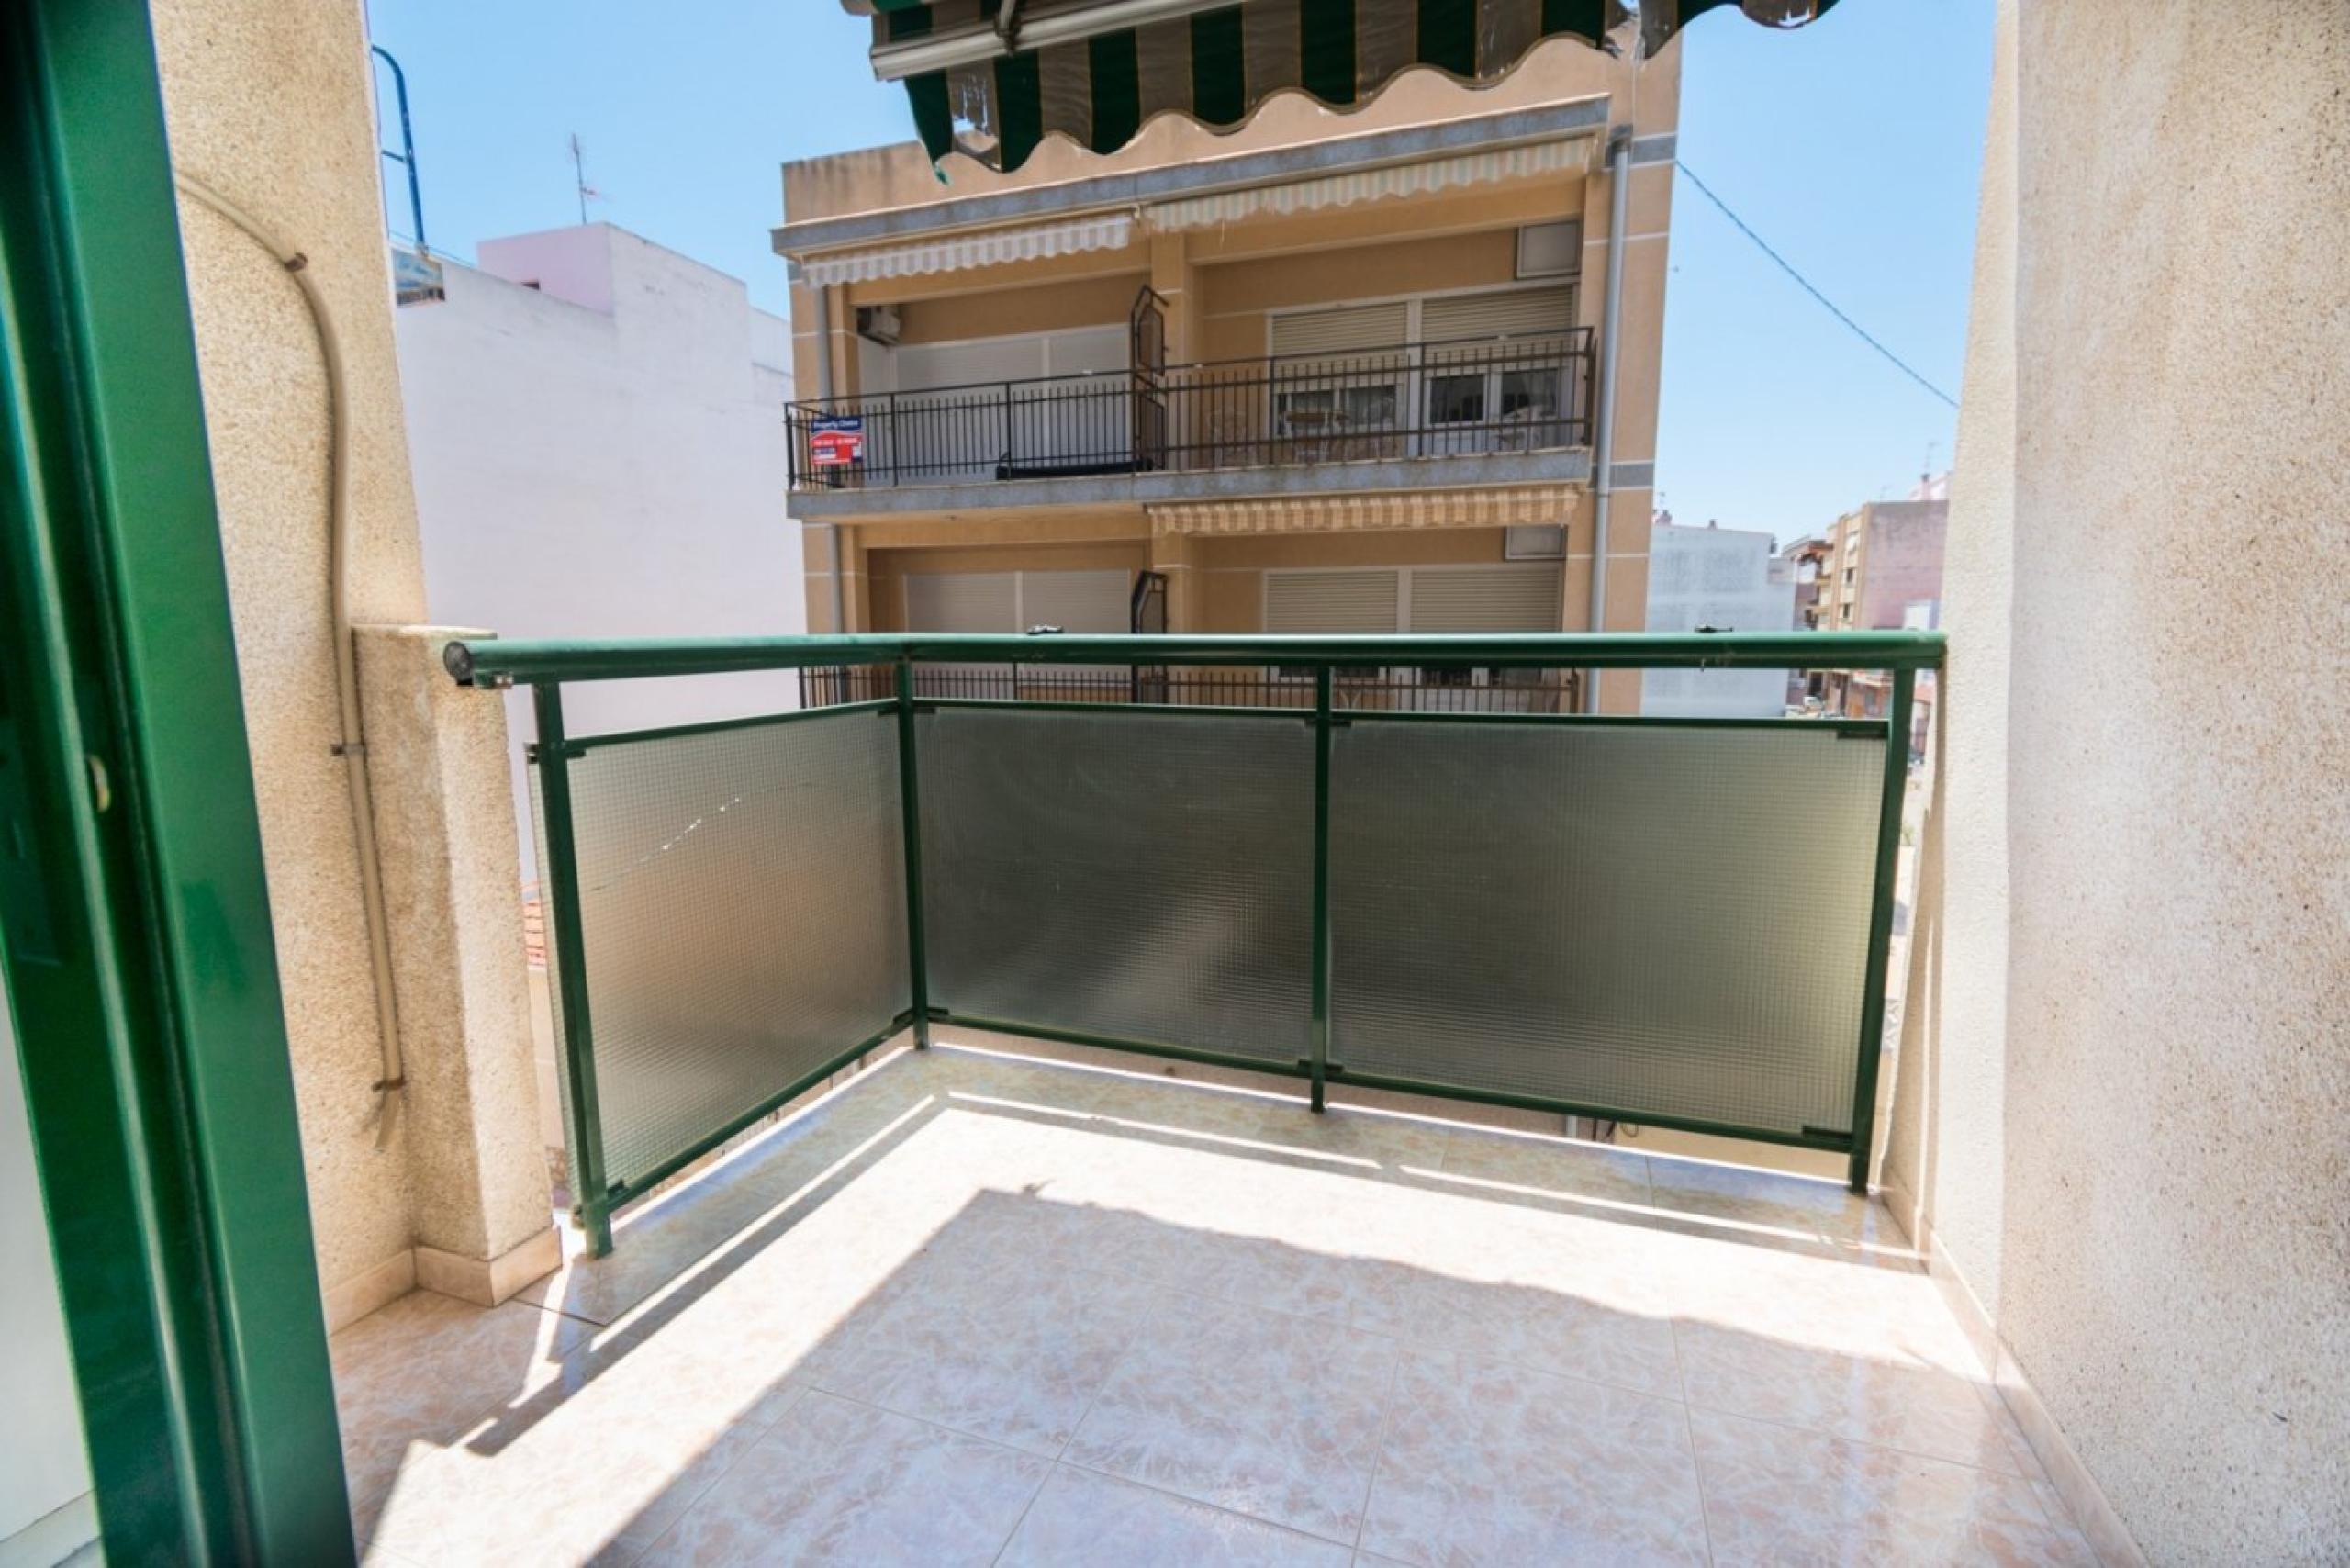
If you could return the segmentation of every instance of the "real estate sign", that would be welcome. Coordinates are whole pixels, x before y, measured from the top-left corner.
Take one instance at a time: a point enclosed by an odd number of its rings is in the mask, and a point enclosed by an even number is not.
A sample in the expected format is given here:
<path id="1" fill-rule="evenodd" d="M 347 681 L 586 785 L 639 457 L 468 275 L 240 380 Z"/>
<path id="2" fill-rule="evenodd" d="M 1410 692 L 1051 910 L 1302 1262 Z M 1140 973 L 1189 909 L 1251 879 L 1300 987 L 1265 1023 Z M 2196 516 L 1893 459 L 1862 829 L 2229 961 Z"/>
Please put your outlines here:
<path id="1" fill-rule="evenodd" d="M 811 438 L 811 462 L 816 466 L 847 465 L 861 461 L 864 438 L 862 416 L 819 416 L 812 420 Z"/>

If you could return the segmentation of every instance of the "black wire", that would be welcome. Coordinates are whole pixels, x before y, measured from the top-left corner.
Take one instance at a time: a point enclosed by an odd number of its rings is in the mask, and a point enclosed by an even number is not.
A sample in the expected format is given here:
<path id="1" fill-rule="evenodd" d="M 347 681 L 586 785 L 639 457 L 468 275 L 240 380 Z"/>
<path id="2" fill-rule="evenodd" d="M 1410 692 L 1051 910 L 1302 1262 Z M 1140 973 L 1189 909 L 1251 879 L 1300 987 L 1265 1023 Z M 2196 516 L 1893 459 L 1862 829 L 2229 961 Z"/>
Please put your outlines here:
<path id="1" fill-rule="evenodd" d="M 1742 219 L 1682 161 L 1674 159 L 1676 168 L 1750 241 L 1834 317 L 1877 353 L 1927 391 L 1955 410 L 1958 401 L 1930 382 L 1857 323 L 1817 288 Z"/>

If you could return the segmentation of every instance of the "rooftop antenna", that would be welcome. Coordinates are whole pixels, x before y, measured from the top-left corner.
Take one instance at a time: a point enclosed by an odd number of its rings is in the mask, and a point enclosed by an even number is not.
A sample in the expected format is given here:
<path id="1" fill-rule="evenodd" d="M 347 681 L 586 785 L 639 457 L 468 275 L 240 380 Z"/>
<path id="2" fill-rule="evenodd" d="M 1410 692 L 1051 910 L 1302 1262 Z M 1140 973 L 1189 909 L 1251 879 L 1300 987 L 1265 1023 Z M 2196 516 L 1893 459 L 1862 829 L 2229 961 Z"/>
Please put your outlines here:
<path id="1" fill-rule="evenodd" d="M 584 226 L 588 222 L 588 204 L 590 199 L 603 199 L 601 193 L 588 184 L 584 172 L 584 146 L 578 134 L 575 131 L 570 134 L 569 148 L 574 165 L 580 224 Z"/>

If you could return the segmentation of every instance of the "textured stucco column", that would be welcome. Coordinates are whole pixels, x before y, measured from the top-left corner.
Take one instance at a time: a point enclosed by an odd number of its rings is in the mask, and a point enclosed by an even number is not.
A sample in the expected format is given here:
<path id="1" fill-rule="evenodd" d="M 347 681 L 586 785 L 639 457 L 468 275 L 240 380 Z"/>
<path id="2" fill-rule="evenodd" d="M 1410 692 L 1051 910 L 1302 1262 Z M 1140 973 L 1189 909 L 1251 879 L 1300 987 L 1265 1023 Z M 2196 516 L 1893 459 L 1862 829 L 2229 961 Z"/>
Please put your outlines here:
<path id="1" fill-rule="evenodd" d="M 1188 254 L 1188 235 L 1179 233 L 1153 236 L 1150 242 L 1150 285 L 1164 303 L 1165 354 L 1169 364 L 1183 364 L 1198 358 L 1197 343 L 1200 307 L 1195 269 Z"/>
<path id="2" fill-rule="evenodd" d="M 498 694 L 457 687 L 442 669 L 442 650 L 453 637 L 480 633 L 405 625 L 358 630 L 359 669 L 385 891 L 396 935 L 393 955 L 407 1086 L 403 1109 L 417 1281 L 425 1287 L 489 1305 L 504 1299 L 559 1262 L 539 1119 L 520 900 L 516 822 L 508 776 L 505 707 Z"/>
<path id="3" fill-rule="evenodd" d="M 181 200 L 180 223 L 270 901 L 318 1264 L 330 1329 L 407 1291 L 413 1280 L 404 1145 L 376 1138 L 381 1049 L 347 780 L 341 761 L 330 593 L 330 418 L 323 345 L 295 281 L 261 244 L 200 201 Z M 323 298 L 341 346 L 352 611 L 364 621 L 420 622 L 427 613 L 395 351 L 364 28 L 356 0 L 291 6 L 273 0 L 154 0 L 151 9 L 173 166 L 208 185 L 306 259 L 304 274 Z"/>
<path id="4" fill-rule="evenodd" d="M 2350 11 L 2337 6 L 2237 7 L 2220 35 L 2189 7 L 2069 0 L 2002 6 L 1949 539 L 1938 817 L 1925 837 L 1888 1182 L 1902 1216 L 1990 1348 L 2000 1390 L 2065 1501 L 2109 1564 L 2337 1562 L 2350 1532 L 2350 1169 L 2342 1126 L 2350 1108 L 2350 720 L 2337 696 L 2350 557 L 2341 490 L 2350 458 Z"/>
<path id="5" fill-rule="evenodd" d="M 1197 556 L 1191 535 L 1154 530 L 1150 543 L 1150 568 L 1163 573 L 1167 579 L 1166 630 L 1169 633 L 1191 633 L 1202 630 L 1199 620 L 1200 611 Z"/>

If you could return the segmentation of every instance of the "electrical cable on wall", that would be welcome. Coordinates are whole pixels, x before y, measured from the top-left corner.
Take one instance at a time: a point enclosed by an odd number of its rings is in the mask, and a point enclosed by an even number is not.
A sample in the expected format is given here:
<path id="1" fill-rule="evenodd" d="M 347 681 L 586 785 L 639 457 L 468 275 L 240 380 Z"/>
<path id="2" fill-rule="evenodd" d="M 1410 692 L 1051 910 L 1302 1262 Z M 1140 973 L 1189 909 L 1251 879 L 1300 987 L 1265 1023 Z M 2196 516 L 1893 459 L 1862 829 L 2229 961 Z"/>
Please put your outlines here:
<path id="1" fill-rule="evenodd" d="M 323 364 L 329 426 L 327 489 L 331 637 L 335 658 L 340 729 L 334 753 L 345 764 L 381 1045 L 381 1078 L 372 1087 L 378 1099 L 376 1148 L 388 1146 L 406 1084 L 388 939 L 388 918 L 382 885 L 365 743 L 359 701 L 350 608 L 351 508 L 350 501 L 349 415 L 341 348 L 322 294 L 308 273 L 307 255 L 285 246 L 243 209 L 205 182 L 184 172 L 173 171 L 177 188 L 237 228 L 271 255 L 294 281 L 312 320 Z"/>

